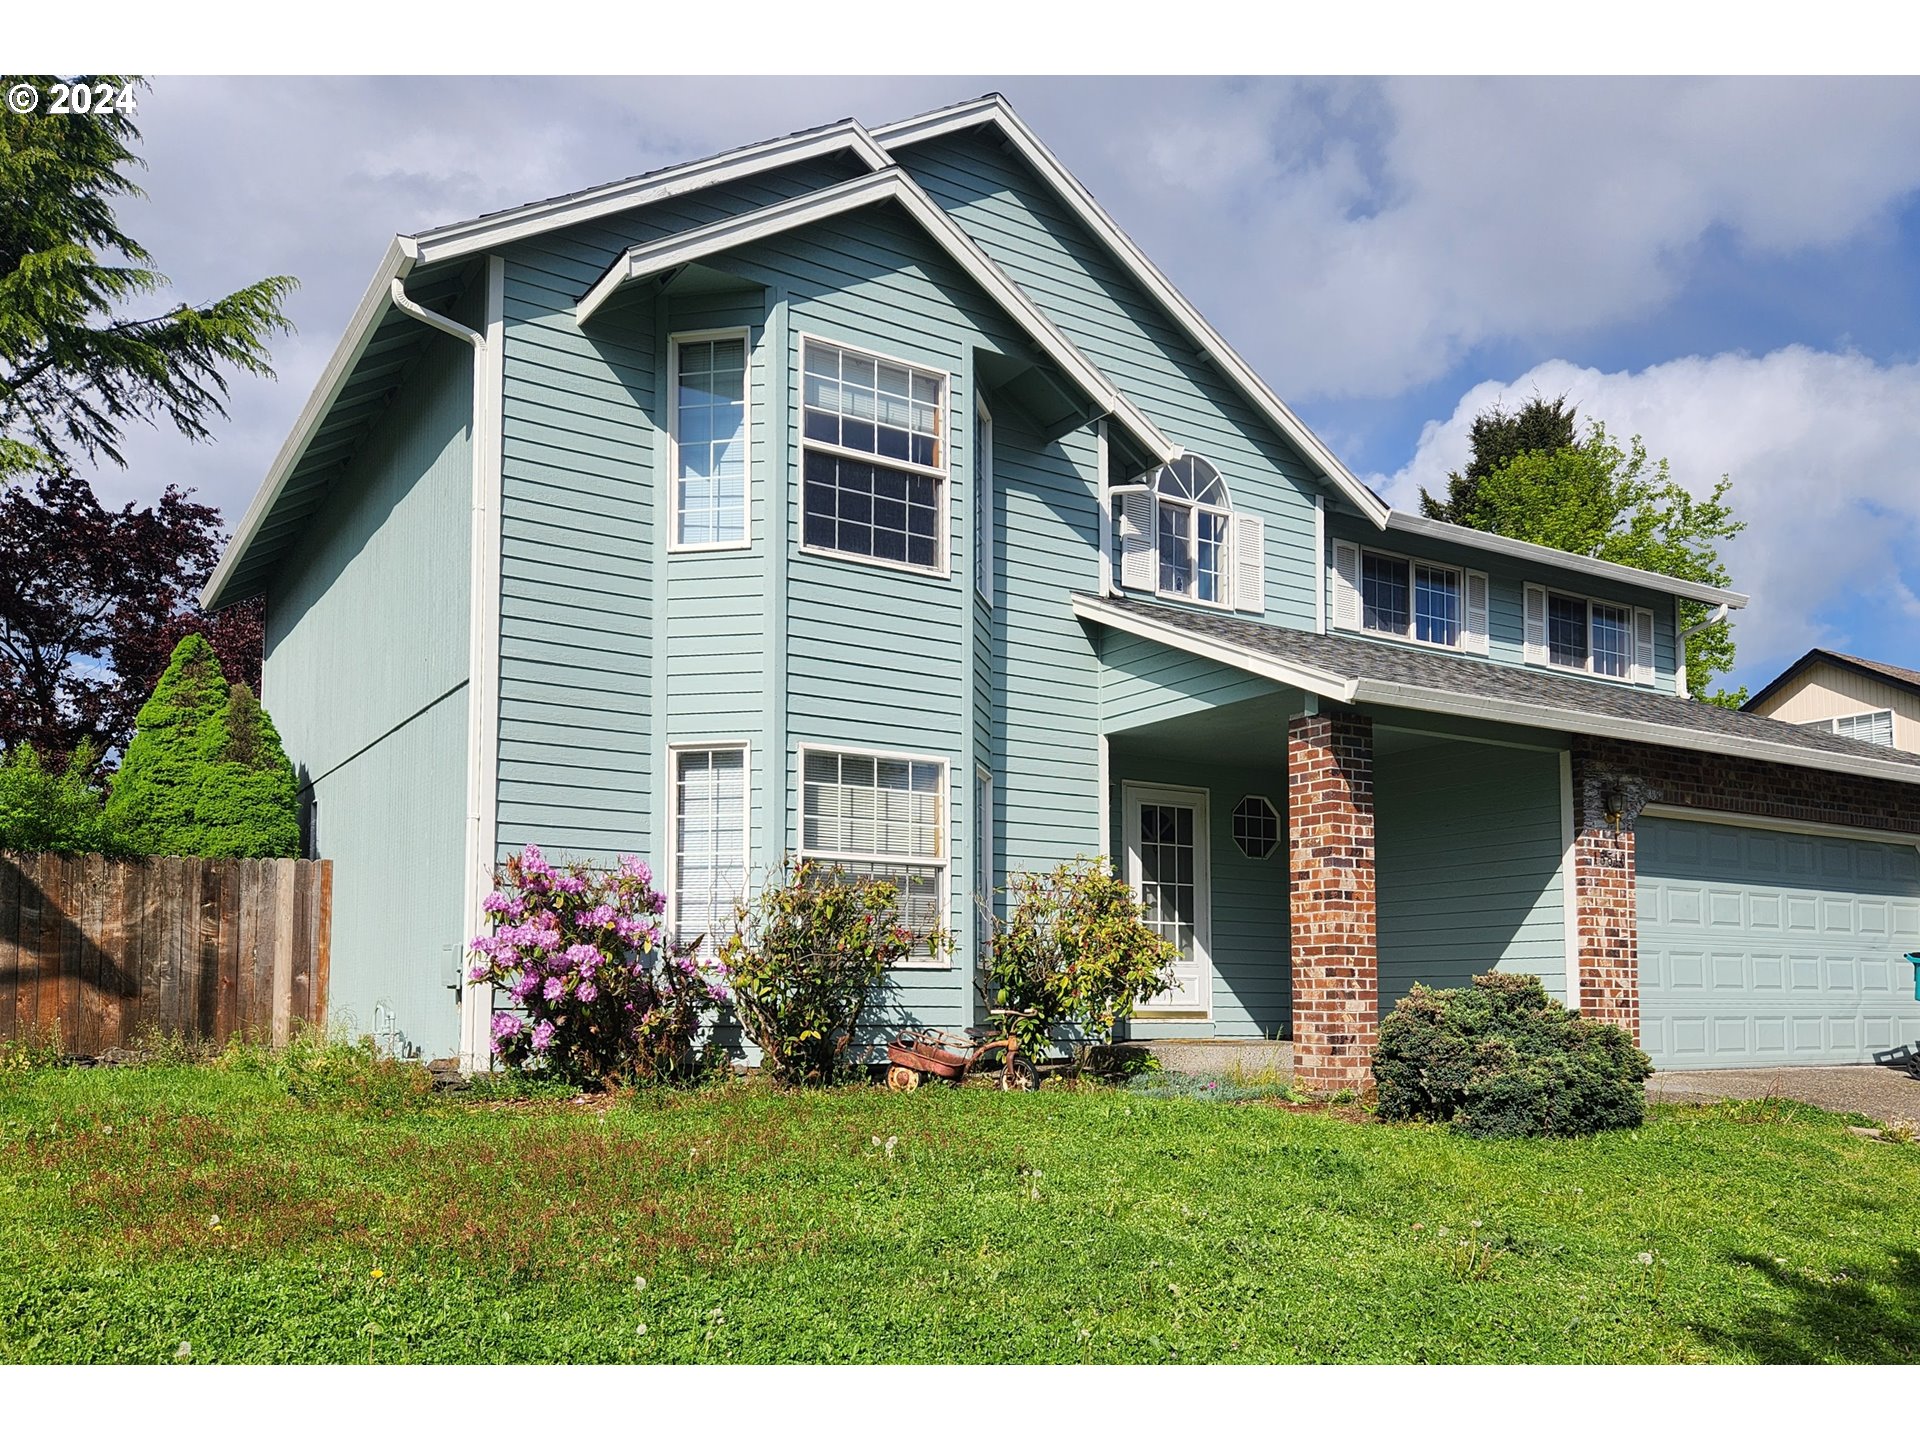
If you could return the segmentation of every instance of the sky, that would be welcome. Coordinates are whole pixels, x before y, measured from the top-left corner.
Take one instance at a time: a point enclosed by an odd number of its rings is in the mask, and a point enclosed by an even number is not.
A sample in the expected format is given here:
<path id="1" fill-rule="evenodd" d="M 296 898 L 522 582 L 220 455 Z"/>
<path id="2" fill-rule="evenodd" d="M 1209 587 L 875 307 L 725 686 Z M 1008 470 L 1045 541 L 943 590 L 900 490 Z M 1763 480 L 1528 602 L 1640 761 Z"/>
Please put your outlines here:
<path id="1" fill-rule="evenodd" d="M 97 476 L 103 499 L 146 501 L 170 483 L 187 484 L 237 522 L 315 382 L 391 236 L 591 185 L 850 115 L 872 126 L 998 89 L 1164 271 L 1353 471 L 1403 508 L 1465 461 L 1468 423 L 1486 406 L 1560 394 L 1618 436 L 1637 435 L 1699 494 L 1725 474 L 1746 532 L 1724 548 L 1735 586 L 1754 598 L 1737 620 L 1737 683 L 1757 687 L 1814 644 L 1920 668 L 1920 80 L 1005 78 L 976 77 L 741 79 L 157 79 L 139 103 L 147 196 L 120 213 L 170 278 L 169 299 L 203 302 L 270 273 L 300 280 L 288 309 L 298 331 L 273 346 L 278 381 L 239 380 L 211 445 L 152 430 L 130 436 L 128 471 Z"/>

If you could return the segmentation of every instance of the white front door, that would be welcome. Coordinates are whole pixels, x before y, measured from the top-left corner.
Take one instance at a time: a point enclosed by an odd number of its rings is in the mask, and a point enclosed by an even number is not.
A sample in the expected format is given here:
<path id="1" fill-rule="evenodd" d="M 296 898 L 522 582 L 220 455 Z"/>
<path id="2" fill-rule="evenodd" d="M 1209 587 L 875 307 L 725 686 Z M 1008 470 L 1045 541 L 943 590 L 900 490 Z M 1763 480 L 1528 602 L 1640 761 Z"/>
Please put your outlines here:
<path id="1" fill-rule="evenodd" d="M 1142 1017 L 1211 1016 L 1210 887 L 1206 791 L 1129 785 L 1123 790 L 1129 881 L 1144 906 L 1148 923 L 1179 952 L 1173 989 L 1137 1011 Z"/>

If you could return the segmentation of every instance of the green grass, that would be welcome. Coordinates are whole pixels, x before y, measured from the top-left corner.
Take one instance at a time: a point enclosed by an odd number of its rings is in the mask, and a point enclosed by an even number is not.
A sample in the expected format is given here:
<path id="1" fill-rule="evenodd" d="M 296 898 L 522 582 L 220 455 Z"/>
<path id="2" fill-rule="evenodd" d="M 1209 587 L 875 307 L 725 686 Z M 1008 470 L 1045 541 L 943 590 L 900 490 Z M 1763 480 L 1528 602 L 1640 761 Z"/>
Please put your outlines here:
<path id="1" fill-rule="evenodd" d="M 1776 1102 L 1659 1111 L 1644 1130 L 1573 1142 L 1467 1141 L 1440 1129 L 1356 1124 L 1335 1114 L 1098 1090 L 775 1093 L 745 1084 L 589 1106 L 549 1096 L 475 1103 L 317 1069 L 301 1077 L 260 1065 L 0 1074 L 0 1361 L 199 1361 L 1907 1361 L 1920 1358 L 1920 1149 L 1850 1136 L 1843 1119 Z"/>

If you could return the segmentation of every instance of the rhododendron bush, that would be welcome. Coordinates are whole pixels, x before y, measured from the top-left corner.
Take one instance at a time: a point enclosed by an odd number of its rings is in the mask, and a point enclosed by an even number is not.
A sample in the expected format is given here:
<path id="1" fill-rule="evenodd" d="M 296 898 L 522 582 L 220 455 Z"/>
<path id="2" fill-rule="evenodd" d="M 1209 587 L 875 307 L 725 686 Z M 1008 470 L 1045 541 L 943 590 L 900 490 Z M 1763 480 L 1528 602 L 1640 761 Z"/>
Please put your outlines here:
<path id="1" fill-rule="evenodd" d="M 596 871 L 577 863 L 559 869 L 548 863 L 536 845 L 509 859 L 498 889 L 483 902 L 494 932 L 473 939 L 470 974 L 474 1003 L 485 1003 L 491 988 L 503 991 L 515 1008 L 492 1017 L 492 1049 L 501 1062 L 585 1086 L 666 1079 L 691 1067 L 704 1012 L 727 1001 L 726 992 L 693 956 L 673 953 L 663 944 L 663 897 L 653 888 L 650 868 L 635 856 L 622 857 L 613 871 Z"/>

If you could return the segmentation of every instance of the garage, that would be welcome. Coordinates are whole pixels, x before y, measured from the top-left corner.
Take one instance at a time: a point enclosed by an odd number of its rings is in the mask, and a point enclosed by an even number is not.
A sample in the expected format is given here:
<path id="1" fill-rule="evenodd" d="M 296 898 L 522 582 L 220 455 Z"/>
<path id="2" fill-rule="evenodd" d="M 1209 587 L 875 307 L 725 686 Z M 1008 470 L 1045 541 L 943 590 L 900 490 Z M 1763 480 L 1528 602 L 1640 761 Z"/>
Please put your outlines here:
<path id="1" fill-rule="evenodd" d="M 1901 843 L 1643 815 L 1635 828 L 1642 1045 L 1659 1068 L 1684 1069 L 1863 1063 L 1902 1043 L 1920 1045 L 1920 1007 L 1904 952 L 1920 949 L 1920 847 Z"/>

